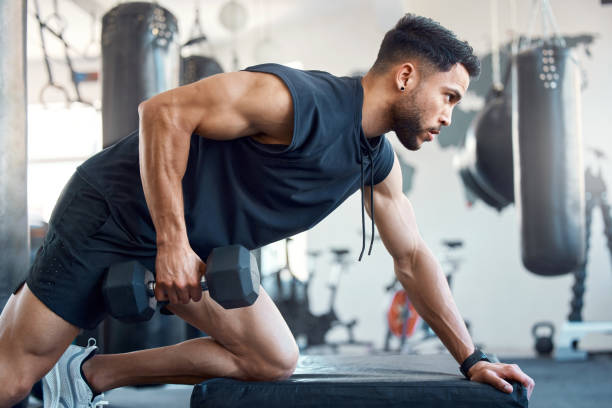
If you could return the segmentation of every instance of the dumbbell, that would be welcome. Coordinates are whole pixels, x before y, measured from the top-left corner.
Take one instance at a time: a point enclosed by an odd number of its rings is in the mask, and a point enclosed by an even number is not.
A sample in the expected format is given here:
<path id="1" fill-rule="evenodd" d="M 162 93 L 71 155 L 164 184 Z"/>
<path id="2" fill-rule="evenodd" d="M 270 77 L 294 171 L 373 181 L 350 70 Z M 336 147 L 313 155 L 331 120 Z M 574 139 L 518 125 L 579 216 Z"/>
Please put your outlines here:
<path id="1" fill-rule="evenodd" d="M 239 245 L 228 246 L 215 248 L 211 253 L 207 261 L 206 274 L 206 280 L 201 282 L 202 291 L 208 290 L 212 299 L 226 309 L 245 307 L 254 303 L 258 296 L 260 277 L 255 258 L 247 249 Z M 154 275 L 138 261 L 129 261 L 112 265 L 106 274 L 103 284 L 103 294 L 106 307 L 110 315 L 121 321 L 128 323 L 146 321 L 152 317 L 158 304 L 154 294 L 155 284 Z"/>

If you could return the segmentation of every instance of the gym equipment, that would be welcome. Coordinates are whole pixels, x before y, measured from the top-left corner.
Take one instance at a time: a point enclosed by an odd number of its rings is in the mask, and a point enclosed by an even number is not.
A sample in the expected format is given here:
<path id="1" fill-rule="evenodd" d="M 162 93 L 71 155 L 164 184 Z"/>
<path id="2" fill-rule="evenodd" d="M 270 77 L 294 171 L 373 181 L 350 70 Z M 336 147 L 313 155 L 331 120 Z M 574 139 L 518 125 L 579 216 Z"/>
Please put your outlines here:
<path id="1" fill-rule="evenodd" d="M 385 289 L 387 293 L 393 293 L 391 302 L 387 312 L 387 331 L 384 343 L 384 351 L 392 351 L 391 342 L 394 337 L 399 339 L 398 351 L 409 354 L 431 352 L 430 348 L 434 348 L 438 351 L 443 351 L 444 347 L 428 324 L 419 315 L 404 289 L 400 287 L 399 282 L 395 276 L 393 280 Z M 453 276 L 458 271 L 462 259 L 456 255 L 456 251 L 464 246 L 462 240 L 445 240 L 441 242 L 445 248 L 444 253 L 440 260 L 441 265 L 445 273 L 448 284 L 451 289 Z M 469 322 L 465 321 L 467 326 L 469 331 Z"/>
<path id="2" fill-rule="evenodd" d="M 509 60 L 502 82 L 500 66 L 500 50 L 498 38 L 498 8 L 497 0 L 490 1 L 491 9 L 491 64 L 492 84 L 486 96 L 484 108 L 475 116 L 468 127 L 462 152 L 454 158 L 454 164 L 459 170 L 459 174 L 470 195 L 469 203 L 473 202 L 472 194 L 499 211 L 514 201 L 512 142 L 511 126 L 512 122 L 512 115 L 510 95 L 508 91 L 511 70 Z"/>
<path id="3" fill-rule="evenodd" d="M 190 56 L 181 58 L 181 85 L 185 85 L 216 74 L 224 72 L 217 60 L 211 57 L 199 55 L 192 55 Z"/>
<path id="4" fill-rule="evenodd" d="M 137 110 L 139 103 L 159 93 L 179 85 L 179 66 L 180 60 L 177 19 L 166 9 L 161 7 L 156 3 L 138 2 L 124 2 L 109 10 L 102 18 L 101 47 L 102 63 L 102 97 L 103 147 L 108 147 L 138 128 L 138 114 Z M 128 324 L 109 318 L 104 321 L 100 343 L 105 353 L 119 353 L 174 344 L 184 340 L 185 323 L 179 317 L 156 314 L 147 322 Z M 152 270 L 155 265 L 147 265 Z"/>
<path id="5" fill-rule="evenodd" d="M 0 257 L 0 309 L 2 309 L 15 287 L 28 271 L 29 261 L 27 194 L 26 99 L 26 1 L 0 1 L 0 49 L 2 53 L 0 60 L 0 170 L 0 246 L 2 253 Z"/>
<path id="6" fill-rule="evenodd" d="M 330 291 L 328 311 L 322 314 L 316 315 L 311 315 L 310 321 L 307 331 L 307 337 L 308 347 L 329 347 L 334 352 L 338 352 L 340 346 L 348 345 L 355 346 L 362 346 L 368 348 L 373 347 L 371 342 L 355 340 L 353 329 L 357 325 L 358 319 L 352 319 L 348 321 L 344 321 L 339 318 L 335 310 L 336 298 L 341 276 L 348 272 L 350 261 L 348 260 L 349 250 L 345 248 L 335 248 L 330 250 L 334 257 L 329 276 L 328 287 Z M 347 340 L 339 342 L 331 342 L 326 340 L 326 335 L 331 329 L 336 327 L 342 327 L 346 329 L 347 333 Z M 315 275 L 311 272 L 310 279 Z"/>
<path id="7" fill-rule="evenodd" d="M 249 306 L 253 304 L 258 296 L 260 278 L 255 258 L 246 248 L 237 245 L 216 248 L 212 251 L 208 259 L 206 271 L 206 280 L 201 282 L 202 291 L 208 290 L 212 299 L 226 309 L 230 309 Z M 138 261 L 129 261 L 112 266 L 107 273 L 103 285 L 104 297 L 107 309 L 112 316 L 121 321 L 128 323 L 145 321 L 151 319 L 156 309 L 158 303 L 155 297 L 155 282 L 153 273 L 148 270 Z M 167 304 L 166 301 L 159 304 Z"/>
<path id="8" fill-rule="evenodd" d="M 552 352 L 554 348 L 553 338 L 555 333 L 554 326 L 552 322 L 545 321 L 543 322 L 539 322 L 533 325 L 532 330 L 532 334 L 535 340 L 534 348 L 539 356 L 549 356 Z M 543 331 L 548 334 L 542 334 L 542 330 Z"/>
<path id="9" fill-rule="evenodd" d="M 509 395 L 485 384 L 468 381 L 459 373 L 456 362 L 447 354 L 434 355 L 378 355 L 360 356 L 334 355 L 301 357 L 294 375 L 289 380 L 269 382 L 246 382 L 223 378 L 207 380 L 195 386 L 192 393 L 190 407 L 195 408 L 240 408 L 264 406 L 268 408 L 303 407 L 344 408 L 435 407 L 439 408 L 528 407 L 527 391 L 521 384 L 513 383 L 513 392 Z"/>
<path id="10" fill-rule="evenodd" d="M 405 290 L 397 290 L 393 296 L 387 315 L 387 320 L 389 333 L 385 342 L 386 348 L 388 350 L 388 341 L 391 334 L 402 339 L 401 345 L 403 346 L 405 339 L 414 335 L 417 325 L 421 320 L 421 319 L 413 305 L 410 301 Z"/>
<path id="11" fill-rule="evenodd" d="M 579 71 L 572 52 L 559 35 L 547 0 L 541 0 L 533 3 L 541 8 L 545 25 L 553 27 L 555 35 L 534 46 L 528 40 L 514 57 L 513 72 L 513 152 L 515 167 L 515 194 L 521 227 L 522 260 L 525 267 L 533 273 L 548 276 L 565 274 L 574 270 L 582 261 L 585 253 L 584 202 L 584 184 L 582 162 L 582 148 Z"/>
<path id="12" fill-rule="evenodd" d="M 598 163 L 598 170 L 594 171 L 589 167 L 586 171 L 585 178 L 586 200 L 585 223 L 586 230 L 585 251 L 585 259 L 574 272 L 574 283 L 572 287 L 573 296 L 570 305 L 570 312 L 567 320 L 561 328 L 557 341 L 557 348 L 554 355 L 557 360 L 566 360 L 585 359 L 588 355 L 587 351 L 579 349 L 580 339 L 590 333 L 602 333 L 612 335 L 612 322 L 584 322 L 582 318 L 583 299 L 585 291 L 586 272 L 588 251 L 590 246 L 592 215 L 596 207 L 600 208 L 604 226 L 604 233 L 606 237 L 608 249 L 612 260 L 612 220 L 611 207 L 607 199 L 607 189 L 602 172 L 602 161 L 606 159 L 605 155 L 600 149 L 591 149 Z"/>
<path id="13" fill-rule="evenodd" d="M 479 199 L 489 206 L 499 211 L 514 203 L 514 182 L 511 126 L 512 122 L 511 101 L 511 93 L 512 83 L 510 79 L 511 67 L 510 44 L 504 44 L 500 49 L 500 60 L 508 63 L 503 78 L 498 84 L 494 79 L 492 83 L 485 66 L 491 65 L 492 56 L 486 55 L 481 58 L 483 69 L 481 77 L 470 85 L 470 89 L 485 98 L 485 105 L 477 114 L 469 116 L 470 122 L 466 127 L 464 144 L 452 160 L 458 172 L 465 190 L 468 205 L 472 205 Z M 566 46 L 573 48 L 582 48 L 587 56 L 591 55 L 589 48 L 595 37 L 591 35 L 563 36 Z M 454 132 L 461 128 L 461 123 L 456 124 L 454 119 L 453 124 Z M 582 72 L 582 88 L 586 83 L 586 74 Z M 454 112 L 467 117 L 467 113 L 459 111 Z M 495 69 L 495 64 L 491 66 Z"/>
<path id="14" fill-rule="evenodd" d="M 485 107 L 476 116 L 468 128 L 463 152 L 456 159 L 455 164 L 459 169 L 459 174 L 463 182 L 471 192 L 487 204 L 499 211 L 514 201 L 514 183 L 513 179 L 511 123 L 511 103 L 508 95 L 504 90 L 493 87 L 487 97 Z"/>
<path id="15" fill-rule="evenodd" d="M 315 349 L 320 350 L 328 348 L 336 354 L 341 346 L 363 346 L 367 348 L 373 347 L 371 343 L 355 340 L 353 330 L 357 323 L 357 319 L 346 321 L 340 320 L 335 310 L 335 301 L 341 275 L 347 271 L 349 263 L 346 258 L 350 250 L 342 248 L 330 250 L 334 255 L 328 286 L 331 292 L 328 311 L 315 315 L 310 310 L 309 287 L 316 273 L 315 268 L 309 271 L 308 280 L 300 280 L 293 274 L 289 260 L 289 253 L 288 248 L 291 238 L 286 238 L 285 243 L 285 265 L 278 270 L 264 277 L 262 284 L 279 309 L 302 351 Z M 326 334 L 335 327 L 344 327 L 347 331 L 347 341 L 331 342 L 326 340 Z M 321 255 L 321 251 L 312 251 L 307 254 L 315 259 Z"/>
<path id="16" fill-rule="evenodd" d="M 201 26 L 199 5 L 196 1 L 194 22 L 190 34 L 190 39 L 183 44 L 181 52 L 180 85 L 188 84 L 209 76 L 224 72 L 218 61 L 214 58 L 212 48 Z"/>
<path id="17" fill-rule="evenodd" d="M 47 90 L 54 89 L 59 90 L 63 95 L 67 105 L 73 102 L 77 102 L 93 106 L 91 102 L 86 101 L 82 99 L 80 91 L 80 83 L 87 81 L 98 81 L 98 72 L 83 72 L 75 71 L 69 52 L 72 48 L 68 43 L 64 37 L 64 32 L 67 26 L 65 19 L 59 14 L 57 2 L 53 3 L 54 10 L 52 14 L 44 20 L 42 19 L 38 0 L 34 0 L 35 16 L 39 26 L 40 41 L 47 74 L 47 82 L 41 89 L 39 95 L 39 102 L 46 107 L 46 102 L 44 96 Z M 64 54 L 64 61 L 70 72 L 70 76 L 76 97 L 72 99 L 65 87 L 55 81 L 51 67 L 51 63 L 47 52 L 45 40 L 45 32 L 50 33 L 62 43 Z M 54 22 L 55 29 L 48 24 Z"/>
<path id="18" fill-rule="evenodd" d="M 179 85 L 180 46 L 178 42 L 178 28 L 176 18 L 166 9 L 155 3 L 135 2 L 128 2 L 117 5 L 104 15 L 102 21 L 102 72 L 103 146 L 107 147 L 138 128 L 138 115 L 137 108 L 139 103 L 157 94 Z"/>

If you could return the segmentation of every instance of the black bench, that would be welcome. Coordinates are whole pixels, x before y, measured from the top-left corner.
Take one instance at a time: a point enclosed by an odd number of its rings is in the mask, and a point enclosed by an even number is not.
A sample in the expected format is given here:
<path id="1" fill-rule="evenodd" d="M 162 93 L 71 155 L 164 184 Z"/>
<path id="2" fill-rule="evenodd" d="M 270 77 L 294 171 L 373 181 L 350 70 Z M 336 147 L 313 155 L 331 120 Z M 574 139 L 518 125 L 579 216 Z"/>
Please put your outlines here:
<path id="1" fill-rule="evenodd" d="M 501 407 L 528 407 L 526 390 L 522 385 L 514 383 L 513 394 L 503 393 L 490 386 L 469 381 L 460 376 L 456 362 L 449 355 L 382 355 L 378 356 L 311 356 L 301 357 L 294 375 L 286 381 L 270 382 L 245 382 L 229 379 L 212 379 L 195 386 L 191 398 L 191 408 L 256 407 L 321 407 L 339 408 L 348 407 L 450 407 L 454 408 Z"/>

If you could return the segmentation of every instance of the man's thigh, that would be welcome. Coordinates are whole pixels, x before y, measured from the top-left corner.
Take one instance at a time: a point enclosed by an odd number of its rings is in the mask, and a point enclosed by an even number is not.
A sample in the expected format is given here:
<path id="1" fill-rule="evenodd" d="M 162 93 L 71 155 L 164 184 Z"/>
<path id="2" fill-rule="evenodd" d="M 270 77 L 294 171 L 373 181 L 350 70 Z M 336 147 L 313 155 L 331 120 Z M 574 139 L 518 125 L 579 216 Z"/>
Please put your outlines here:
<path id="1" fill-rule="evenodd" d="M 79 332 L 79 328 L 69 323 L 53 312 L 38 299 L 30 290 L 26 283 L 11 296 L 0 317 L 0 367 L 10 367 L 13 375 L 23 376 L 33 382 L 41 378 L 54 364 Z"/>
<path id="2" fill-rule="evenodd" d="M 260 287 L 259 296 L 255 303 L 248 307 L 227 310 L 211 299 L 206 291 L 199 302 L 191 302 L 185 305 L 181 304 L 175 304 L 167 306 L 171 311 L 186 321 L 209 335 L 224 347 L 237 356 L 252 359 L 260 359 L 264 363 L 282 363 L 292 356 L 297 355 L 297 346 L 290 330 L 276 306 L 264 289 Z"/>

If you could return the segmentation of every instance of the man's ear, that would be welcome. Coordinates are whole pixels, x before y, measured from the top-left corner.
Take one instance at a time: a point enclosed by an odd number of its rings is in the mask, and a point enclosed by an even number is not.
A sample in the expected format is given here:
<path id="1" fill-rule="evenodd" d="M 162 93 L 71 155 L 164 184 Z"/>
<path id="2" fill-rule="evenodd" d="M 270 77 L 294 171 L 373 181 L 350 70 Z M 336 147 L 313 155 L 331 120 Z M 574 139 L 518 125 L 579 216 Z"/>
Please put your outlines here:
<path id="1" fill-rule="evenodd" d="M 395 78 L 396 86 L 399 91 L 409 90 L 415 87 L 417 82 L 417 73 L 416 68 L 414 64 L 410 62 L 407 62 L 398 67 Z"/>

